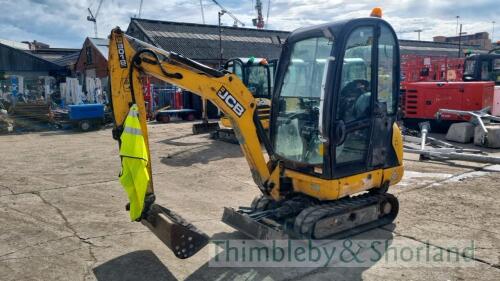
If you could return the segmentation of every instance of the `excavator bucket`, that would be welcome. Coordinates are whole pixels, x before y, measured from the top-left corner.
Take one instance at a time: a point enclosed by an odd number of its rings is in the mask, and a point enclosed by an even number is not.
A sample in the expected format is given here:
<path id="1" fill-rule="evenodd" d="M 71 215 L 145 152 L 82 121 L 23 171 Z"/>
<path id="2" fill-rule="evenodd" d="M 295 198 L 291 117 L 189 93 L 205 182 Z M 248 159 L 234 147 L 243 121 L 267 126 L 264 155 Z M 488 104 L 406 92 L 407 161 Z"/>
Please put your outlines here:
<path id="1" fill-rule="evenodd" d="M 216 131 L 220 128 L 218 122 L 209 122 L 207 114 L 207 101 L 203 97 L 202 102 L 202 123 L 194 124 L 192 128 L 192 131 L 194 135 L 200 134 L 209 133 Z"/>
<path id="2" fill-rule="evenodd" d="M 194 135 L 199 134 L 210 133 L 218 130 L 219 128 L 220 130 L 219 123 L 217 122 L 208 122 L 203 121 L 202 123 L 194 124 L 193 125 L 192 130 Z"/>
<path id="3" fill-rule="evenodd" d="M 152 204 L 145 218 L 140 221 L 146 226 L 170 249 L 171 249 L 177 258 L 184 259 L 191 257 L 204 247 L 209 241 L 209 237 L 204 233 L 172 211 L 157 204 Z"/>

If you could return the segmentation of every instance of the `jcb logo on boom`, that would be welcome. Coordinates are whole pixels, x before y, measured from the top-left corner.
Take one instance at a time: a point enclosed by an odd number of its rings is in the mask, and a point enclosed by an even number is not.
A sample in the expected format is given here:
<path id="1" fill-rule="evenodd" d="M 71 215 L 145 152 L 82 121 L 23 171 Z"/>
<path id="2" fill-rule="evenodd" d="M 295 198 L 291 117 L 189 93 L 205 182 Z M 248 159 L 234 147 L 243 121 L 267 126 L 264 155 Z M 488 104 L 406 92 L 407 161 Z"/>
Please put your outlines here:
<path id="1" fill-rule="evenodd" d="M 223 87 L 221 87 L 217 93 L 218 97 L 220 98 L 235 112 L 237 116 L 241 117 L 245 111 L 245 109 L 228 91 Z"/>
<path id="2" fill-rule="evenodd" d="M 118 54 L 120 66 L 122 68 L 127 68 L 127 62 L 126 58 L 124 45 L 123 42 L 123 38 L 119 36 L 117 36 L 116 41 Z"/>

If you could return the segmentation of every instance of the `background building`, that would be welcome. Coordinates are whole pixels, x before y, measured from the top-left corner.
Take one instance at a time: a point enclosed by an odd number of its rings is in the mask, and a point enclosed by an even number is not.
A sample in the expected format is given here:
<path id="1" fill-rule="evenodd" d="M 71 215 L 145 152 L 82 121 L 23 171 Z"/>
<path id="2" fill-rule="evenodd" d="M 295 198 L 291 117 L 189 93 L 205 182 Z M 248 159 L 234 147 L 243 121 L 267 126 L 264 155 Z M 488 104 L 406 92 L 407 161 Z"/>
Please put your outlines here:
<path id="1" fill-rule="evenodd" d="M 164 49 L 178 53 L 195 60 L 211 65 L 215 65 L 219 63 L 220 56 L 219 39 L 219 26 L 213 25 L 175 22 L 141 19 L 133 18 L 130 23 L 126 32 L 127 34 Z M 278 59 L 281 51 L 281 45 L 289 35 L 290 32 L 236 27 L 222 26 L 222 58 L 224 61 L 231 58 L 242 57 L 261 57 L 269 59 Z"/>
<path id="2" fill-rule="evenodd" d="M 84 42 L 79 54 L 78 58 L 76 62 L 75 71 L 76 76 L 82 80 L 87 77 L 92 78 L 104 78 L 108 77 L 108 64 L 109 40 L 100 38 L 93 38 L 87 37 Z"/>
<path id="3" fill-rule="evenodd" d="M 200 24 L 152 20 L 132 18 L 126 32 L 127 34 L 160 48 L 180 54 L 218 69 L 221 58 L 219 35 L 219 26 Z M 222 26 L 221 41 L 223 62 L 231 58 L 244 57 L 260 57 L 270 59 L 278 59 L 281 52 L 281 44 L 288 38 L 289 32 L 248 28 Z M 151 78 L 154 96 L 158 97 L 157 103 L 159 107 L 171 103 L 170 98 L 173 89 L 169 85 Z M 201 112 L 201 100 L 198 96 L 187 93 L 183 95 L 183 101 L 184 107 L 194 109 L 199 113 Z M 217 117 L 217 108 L 209 103 L 208 110 L 209 117 Z"/>
<path id="4" fill-rule="evenodd" d="M 463 44 L 470 45 L 474 45 L 479 47 L 483 49 L 488 49 L 488 50 L 492 48 L 492 42 L 489 36 L 489 32 L 481 32 L 473 34 L 466 34 L 459 36 L 453 36 L 449 37 L 443 36 L 437 36 L 433 37 L 433 41 L 435 42 L 454 43 L 458 45 L 459 41 Z"/>
<path id="5" fill-rule="evenodd" d="M 400 51 L 401 55 L 408 55 L 431 56 L 438 56 L 454 58 L 458 57 L 460 47 L 460 57 L 464 57 L 466 52 L 479 53 L 487 53 L 489 49 L 486 49 L 478 45 L 473 45 L 463 42 L 459 45 L 458 43 L 448 42 L 427 41 L 407 40 L 399 40 L 400 46 Z"/>
<path id="6" fill-rule="evenodd" d="M 31 53 L 30 50 L 23 47 L 22 43 L 5 45 L 0 42 L 0 100 L 4 99 L 12 101 L 12 97 L 16 98 L 22 95 L 27 99 L 32 100 L 44 100 L 56 90 L 58 82 L 70 73 L 67 70 L 67 69 L 55 63 Z M 1 41 L 5 43 L 9 42 Z"/>
<path id="7" fill-rule="evenodd" d="M 63 67 L 41 57 L 35 55 L 26 50 L 20 49 L 0 43 L 0 72 L 3 76 L 14 75 L 19 75 L 28 78 L 39 76 L 50 76 L 65 75 L 65 71 Z"/>

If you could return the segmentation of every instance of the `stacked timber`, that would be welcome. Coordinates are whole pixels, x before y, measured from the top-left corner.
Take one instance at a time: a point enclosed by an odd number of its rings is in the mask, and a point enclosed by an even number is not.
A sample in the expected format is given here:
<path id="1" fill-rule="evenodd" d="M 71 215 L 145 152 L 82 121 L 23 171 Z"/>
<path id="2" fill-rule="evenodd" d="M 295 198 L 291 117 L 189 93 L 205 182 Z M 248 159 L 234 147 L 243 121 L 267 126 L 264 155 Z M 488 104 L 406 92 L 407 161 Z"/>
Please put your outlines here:
<path id="1" fill-rule="evenodd" d="M 50 114 L 50 106 L 44 102 L 20 103 L 20 102 L 11 106 L 9 110 L 9 116 L 14 120 L 16 127 L 20 127 L 29 130 L 34 130 L 41 129 L 39 128 L 45 126 L 51 121 Z"/>

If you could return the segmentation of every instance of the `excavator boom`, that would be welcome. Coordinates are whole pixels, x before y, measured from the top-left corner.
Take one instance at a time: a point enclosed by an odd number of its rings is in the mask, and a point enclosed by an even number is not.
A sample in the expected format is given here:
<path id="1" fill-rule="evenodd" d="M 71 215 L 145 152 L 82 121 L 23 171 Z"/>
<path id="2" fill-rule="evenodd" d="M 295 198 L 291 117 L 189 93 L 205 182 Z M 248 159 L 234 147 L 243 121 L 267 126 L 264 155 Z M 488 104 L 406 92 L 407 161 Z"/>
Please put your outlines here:
<path id="1" fill-rule="evenodd" d="M 140 78 L 140 74 L 150 75 L 203 97 L 212 102 L 233 120 L 238 119 L 233 124 L 244 153 L 255 181 L 260 187 L 270 177 L 270 173 L 261 150 L 261 143 L 258 136 L 259 126 L 253 122 L 257 105 L 255 99 L 238 77 L 230 73 L 221 72 L 184 57 L 178 54 L 165 51 L 134 38 L 124 34 L 120 29 L 115 29 L 111 32 L 109 63 L 111 78 L 111 94 L 116 127 L 122 126 L 129 109 L 129 103 L 138 103 L 140 113 L 142 129 L 145 138 L 147 138 L 147 130 L 143 94 Z"/>
<path id="2" fill-rule="evenodd" d="M 167 52 L 124 34 L 120 29 L 116 27 L 111 33 L 110 42 L 109 65 L 111 84 L 111 97 L 115 122 L 114 138 L 119 139 L 131 104 L 137 104 L 139 108 L 139 116 L 142 132 L 149 154 L 148 135 L 146 119 L 146 113 L 141 81 L 141 75 L 146 74 L 182 88 L 205 98 L 217 105 L 231 120 L 238 119 L 233 125 L 255 181 L 258 185 L 263 187 L 270 177 L 270 172 L 261 149 L 261 145 L 258 135 L 260 123 L 254 124 L 256 103 L 252 95 L 240 80 L 233 74 L 218 71 L 174 53 Z M 155 233 L 179 258 L 186 258 L 194 254 L 208 242 L 208 237 L 169 209 L 154 204 L 154 193 L 153 182 L 150 181 L 147 192 L 145 211 L 141 221 Z M 147 163 L 150 176 L 152 179 L 151 164 Z"/>

